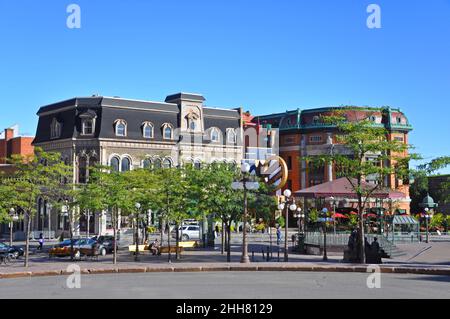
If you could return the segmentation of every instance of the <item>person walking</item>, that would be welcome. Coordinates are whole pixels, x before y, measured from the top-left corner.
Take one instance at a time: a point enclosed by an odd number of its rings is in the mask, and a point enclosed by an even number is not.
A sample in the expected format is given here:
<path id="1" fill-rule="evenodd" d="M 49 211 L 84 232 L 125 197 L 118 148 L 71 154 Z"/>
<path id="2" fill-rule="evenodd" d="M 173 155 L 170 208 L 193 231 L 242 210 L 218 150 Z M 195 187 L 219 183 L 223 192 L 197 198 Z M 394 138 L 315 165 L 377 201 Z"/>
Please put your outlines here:
<path id="1" fill-rule="evenodd" d="M 281 228 L 278 224 L 276 233 L 277 235 L 277 245 L 280 245 L 282 234 Z"/>
<path id="2" fill-rule="evenodd" d="M 43 233 L 40 233 L 38 243 L 39 243 L 38 250 L 42 251 L 43 249 L 44 242 Z"/>

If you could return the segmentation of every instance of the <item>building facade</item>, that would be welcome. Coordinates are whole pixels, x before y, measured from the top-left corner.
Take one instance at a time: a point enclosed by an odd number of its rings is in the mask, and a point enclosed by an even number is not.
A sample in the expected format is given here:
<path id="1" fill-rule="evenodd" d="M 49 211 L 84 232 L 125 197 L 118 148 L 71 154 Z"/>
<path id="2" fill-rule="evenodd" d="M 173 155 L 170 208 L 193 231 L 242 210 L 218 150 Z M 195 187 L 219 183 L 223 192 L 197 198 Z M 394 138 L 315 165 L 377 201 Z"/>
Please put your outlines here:
<path id="1" fill-rule="evenodd" d="M 320 117 L 332 114 L 336 111 L 341 111 L 348 121 L 356 121 L 368 119 L 376 126 L 385 127 L 388 133 L 388 139 L 395 140 L 408 144 L 408 133 L 413 129 L 406 116 L 400 109 L 355 107 L 331 107 L 323 108 L 302 110 L 298 109 L 281 113 L 253 117 L 252 121 L 264 127 L 277 128 L 279 133 L 279 154 L 286 161 L 289 171 L 289 177 L 286 188 L 296 191 L 336 179 L 342 177 L 332 164 L 322 167 L 316 167 L 299 160 L 301 157 L 337 153 L 350 155 L 349 150 L 343 145 L 338 144 L 336 140 L 336 127 L 322 122 Z M 395 210 L 409 213 L 410 200 L 409 195 L 409 185 L 395 176 L 386 176 L 383 185 L 405 193 L 405 199 L 395 203 Z M 367 176 L 366 181 L 375 183 L 375 177 Z M 367 156 L 366 160 L 376 160 L 376 154 Z M 395 163 L 382 163 L 379 165 L 392 165 Z M 406 156 L 407 152 L 402 155 Z"/>
<path id="2" fill-rule="evenodd" d="M 41 107 L 38 112 L 39 119 L 36 136 L 33 145 L 41 147 L 46 151 L 59 152 L 66 163 L 73 166 L 74 183 L 86 183 L 89 178 L 89 167 L 99 163 L 110 166 L 117 171 L 126 171 L 138 168 L 155 167 L 174 167 L 188 163 L 199 165 L 203 163 L 218 162 L 239 163 L 243 156 L 242 141 L 243 137 L 241 108 L 219 108 L 204 106 L 205 98 L 200 94 L 178 93 L 166 97 L 164 102 L 143 101 L 110 97 L 95 96 L 84 98 L 76 98 Z M 39 231 L 48 229 L 56 236 L 63 231 L 68 230 L 68 219 L 55 212 L 48 213 L 49 209 L 47 203 L 43 201 L 39 203 L 38 215 L 34 227 Z M 79 233 L 88 229 L 93 233 L 105 233 L 111 225 L 108 215 L 104 212 L 90 217 L 89 222 L 83 216 L 76 228 Z"/>

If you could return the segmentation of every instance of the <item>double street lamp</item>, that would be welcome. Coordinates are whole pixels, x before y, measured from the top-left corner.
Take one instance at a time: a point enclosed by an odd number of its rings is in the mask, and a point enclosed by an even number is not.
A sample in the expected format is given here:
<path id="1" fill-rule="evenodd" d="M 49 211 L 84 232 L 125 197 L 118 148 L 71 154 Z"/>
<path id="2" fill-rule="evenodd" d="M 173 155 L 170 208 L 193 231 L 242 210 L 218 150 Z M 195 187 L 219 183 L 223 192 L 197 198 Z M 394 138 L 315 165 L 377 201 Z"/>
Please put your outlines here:
<path id="1" fill-rule="evenodd" d="M 326 224 L 329 219 L 327 216 L 328 212 L 328 210 L 327 208 L 323 208 L 322 211 L 322 218 L 319 220 L 323 222 L 324 243 L 323 260 L 324 261 L 328 261 L 327 252 L 327 236 L 326 238 L 327 229 Z"/>
<path id="2" fill-rule="evenodd" d="M 287 189 L 282 193 L 285 197 L 285 201 L 283 202 L 279 205 L 279 208 L 282 212 L 285 208 L 285 230 L 284 251 L 284 261 L 287 262 L 288 260 L 288 226 L 289 210 L 294 211 L 298 210 L 297 209 L 297 205 L 296 205 L 293 197 L 290 196 L 292 196 L 292 192 L 288 189 Z"/>
<path id="3" fill-rule="evenodd" d="M 13 240 L 13 234 L 14 222 L 17 222 L 19 219 L 18 214 L 17 216 L 16 212 L 14 208 L 11 208 L 9 212 L 10 222 L 9 221 L 10 237 L 10 241 L 9 245 L 12 246 Z"/>
<path id="4" fill-rule="evenodd" d="M 241 263 L 250 263 L 250 259 L 248 255 L 247 230 L 248 209 L 247 190 L 255 190 L 259 188 L 258 182 L 254 182 L 250 181 L 249 175 L 251 168 L 249 163 L 244 162 L 241 166 L 242 180 L 233 182 L 231 186 L 234 190 L 242 189 L 244 193 L 244 197 L 243 226 L 243 246 L 242 250 Z"/>
<path id="5" fill-rule="evenodd" d="M 136 211 L 136 216 L 135 214 L 136 219 L 135 226 L 135 239 L 136 243 L 135 250 L 135 261 L 139 261 L 139 220 L 141 204 L 140 203 L 136 203 L 135 205 Z"/>

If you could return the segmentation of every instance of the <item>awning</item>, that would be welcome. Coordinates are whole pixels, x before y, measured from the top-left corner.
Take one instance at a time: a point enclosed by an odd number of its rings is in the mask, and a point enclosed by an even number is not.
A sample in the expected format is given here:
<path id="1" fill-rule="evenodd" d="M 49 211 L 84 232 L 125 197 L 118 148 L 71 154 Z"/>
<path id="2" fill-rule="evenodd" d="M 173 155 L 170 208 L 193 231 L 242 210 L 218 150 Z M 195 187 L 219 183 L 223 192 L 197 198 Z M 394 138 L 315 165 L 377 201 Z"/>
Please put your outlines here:
<path id="1" fill-rule="evenodd" d="M 352 185 L 347 178 L 343 177 L 330 182 L 328 182 L 301 190 L 294 193 L 296 197 L 322 198 L 331 197 L 357 198 L 357 194 L 356 194 Z M 370 196 L 372 198 L 380 198 L 384 199 L 388 198 L 397 199 L 406 197 L 404 193 L 389 189 L 386 188 L 382 189 L 378 189 L 374 190 Z M 374 185 L 366 182 L 363 182 L 361 186 L 365 190 L 369 191 L 374 188 Z M 356 180 L 352 178 L 352 183 L 356 185 Z"/>
<path id="2" fill-rule="evenodd" d="M 396 215 L 393 219 L 393 224 L 400 225 L 417 225 L 419 224 L 417 220 L 410 216 L 403 216 Z"/>

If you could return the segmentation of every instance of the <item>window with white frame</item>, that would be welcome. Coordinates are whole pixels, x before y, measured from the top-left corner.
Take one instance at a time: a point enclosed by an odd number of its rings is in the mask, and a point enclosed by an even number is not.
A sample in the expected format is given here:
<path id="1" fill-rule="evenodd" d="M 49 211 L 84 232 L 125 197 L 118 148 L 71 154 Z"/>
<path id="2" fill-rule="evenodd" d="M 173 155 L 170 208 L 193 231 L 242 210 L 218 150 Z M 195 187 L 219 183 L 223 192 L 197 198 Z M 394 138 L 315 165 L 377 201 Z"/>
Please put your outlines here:
<path id="1" fill-rule="evenodd" d="M 144 122 L 142 126 L 143 137 L 146 138 L 153 138 L 154 136 L 154 127 L 152 123 L 148 122 Z"/>
<path id="2" fill-rule="evenodd" d="M 163 160 L 162 165 L 163 168 L 170 168 L 172 167 L 172 163 L 170 159 L 167 158 Z"/>
<path id="3" fill-rule="evenodd" d="M 125 137 L 127 134 L 127 123 L 123 120 L 117 120 L 115 123 L 115 132 L 116 136 L 120 136 Z"/>
<path id="4" fill-rule="evenodd" d="M 234 129 L 228 129 L 227 132 L 227 139 L 228 143 L 234 143 L 232 144 L 236 143 L 236 134 Z"/>
<path id="5" fill-rule="evenodd" d="M 60 122 L 55 118 L 52 120 L 51 127 L 51 139 L 58 138 L 61 136 L 62 126 Z"/>
<path id="6" fill-rule="evenodd" d="M 162 127 L 163 139 L 170 140 L 174 139 L 173 138 L 173 126 L 171 124 L 167 123 L 164 123 Z"/>
<path id="7" fill-rule="evenodd" d="M 215 128 L 212 128 L 211 131 L 211 141 L 214 142 L 219 142 L 220 140 L 220 136 L 219 129 Z"/>
<path id="8" fill-rule="evenodd" d="M 82 134 L 85 135 L 92 135 L 94 132 L 94 119 L 90 118 L 87 118 L 82 120 Z"/>

